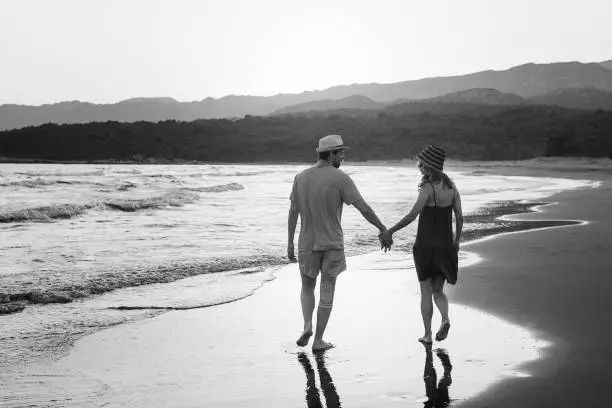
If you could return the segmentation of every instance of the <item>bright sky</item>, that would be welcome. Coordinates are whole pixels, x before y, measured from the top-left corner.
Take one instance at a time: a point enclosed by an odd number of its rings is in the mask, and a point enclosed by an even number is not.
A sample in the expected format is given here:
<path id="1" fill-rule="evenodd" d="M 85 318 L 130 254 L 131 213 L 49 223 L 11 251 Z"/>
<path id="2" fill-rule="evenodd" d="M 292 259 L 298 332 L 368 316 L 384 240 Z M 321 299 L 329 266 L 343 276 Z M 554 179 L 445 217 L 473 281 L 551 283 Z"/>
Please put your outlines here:
<path id="1" fill-rule="evenodd" d="M 488 69 L 504 69 L 527 62 L 600 61 L 612 59 L 612 0 L 602 0 L 314 0 L 0 0 L 0 103 L 39 104 L 71 100 L 110 103 L 134 97 L 168 96 L 184 102 L 234 94 L 265 95 L 299 92 L 352 83 L 388 83 L 434 76 L 456 75 Z"/>

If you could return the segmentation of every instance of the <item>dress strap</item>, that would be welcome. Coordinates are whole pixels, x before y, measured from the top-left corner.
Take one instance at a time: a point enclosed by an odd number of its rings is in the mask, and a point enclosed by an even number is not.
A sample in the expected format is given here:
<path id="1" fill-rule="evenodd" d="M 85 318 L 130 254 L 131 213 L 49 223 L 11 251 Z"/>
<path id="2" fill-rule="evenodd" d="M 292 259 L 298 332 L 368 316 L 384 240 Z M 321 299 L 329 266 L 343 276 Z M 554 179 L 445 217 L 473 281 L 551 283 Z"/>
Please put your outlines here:
<path id="1" fill-rule="evenodd" d="M 436 198 L 435 189 L 432 183 L 430 181 L 430 185 L 432 186 L 432 189 L 434 197 L 434 203 L 437 208 L 437 202 Z"/>

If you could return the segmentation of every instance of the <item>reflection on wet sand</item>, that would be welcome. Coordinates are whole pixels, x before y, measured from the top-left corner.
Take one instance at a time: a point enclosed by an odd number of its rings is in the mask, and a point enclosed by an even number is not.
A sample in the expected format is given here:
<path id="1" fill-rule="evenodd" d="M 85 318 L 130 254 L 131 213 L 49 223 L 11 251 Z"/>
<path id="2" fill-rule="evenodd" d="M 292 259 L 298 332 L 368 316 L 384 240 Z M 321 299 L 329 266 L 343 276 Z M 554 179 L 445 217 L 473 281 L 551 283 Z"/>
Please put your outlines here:
<path id="1" fill-rule="evenodd" d="M 437 374 L 433 362 L 433 354 L 431 345 L 424 345 L 426 354 L 423 378 L 425 385 L 427 399 L 423 406 L 427 408 L 440 408 L 447 407 L 451 402 L 448 389 L 452 382 L 451 374 L 452 366 L 446 350 L 442 349 L 436 349 L 436 354 L 442 363 L 443 371 L 443 375 L 439 383 L 437 381 Z"/>
<path id="2" fill-rule="evenodd" d="M 444 408 L 449 406 L 451 401 L 449 394 L 449 388 L 452 383 L 452 379 L 451 375 L 452 367 L 449 356 L 446 350 L 440 348 L 433 350 L 431 344 L 422 344 L 425 348 L 425 362 L 424 366 L 423 379 L 425 386 L 425 392 L 427 399 L 424 403 L 424 408 Z M 306 383 L 305 392 L 306 406 L 309 408 L 321 408 L 325 407 L 332 408 L 341 407 L 341 402 L 332 378 L 326 366 L 325 353 L 319 353 L 314 356 L 325 403 L 323 404 L 321 398 L 321 393 L 317 385 L 316 374 L 309 357 L 306 353 L 301 352 L 297 354 L 299 363 L 300 363 L 306 375 Z M 442 377 L 439 382 L 436 370 L 434 366 L 434 360 L 433 355 L 434 351 L 442 365 L 443 371 Z"/>
<path id="3" fill-rule="evenodd" d="M 341 407 L 341 402 L 332 378 L 325 364 L 325 353 L 316 353 L 315 358 L 321 386 L 326 403 L 327 408 L 337 408 Z M 316 384 L 315 372 L 308 356 L 306 353 L 300 352 L 298 355 L 298 360 L 304 369 L 306 376 L 306 404 L 308 408 L 323 408 L 324 406 L 321 401 L 320 392 Z"/>

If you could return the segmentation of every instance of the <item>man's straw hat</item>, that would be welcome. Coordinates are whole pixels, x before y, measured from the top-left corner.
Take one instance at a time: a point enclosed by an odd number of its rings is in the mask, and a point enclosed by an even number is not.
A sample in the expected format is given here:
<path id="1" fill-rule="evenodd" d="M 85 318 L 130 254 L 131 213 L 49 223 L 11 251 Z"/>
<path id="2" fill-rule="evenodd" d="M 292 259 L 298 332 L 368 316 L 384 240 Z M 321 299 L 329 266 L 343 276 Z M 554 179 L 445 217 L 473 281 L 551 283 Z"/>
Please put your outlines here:
<path id="1" fill-rule="evenodd" d="M 318 146 L 316 149 L 317 152 L 335 151 L 337 150 L 348 149 L 349 147 L 344 145 L 342 139 L 340 135 L 329 135 L 320 139 Z"/>

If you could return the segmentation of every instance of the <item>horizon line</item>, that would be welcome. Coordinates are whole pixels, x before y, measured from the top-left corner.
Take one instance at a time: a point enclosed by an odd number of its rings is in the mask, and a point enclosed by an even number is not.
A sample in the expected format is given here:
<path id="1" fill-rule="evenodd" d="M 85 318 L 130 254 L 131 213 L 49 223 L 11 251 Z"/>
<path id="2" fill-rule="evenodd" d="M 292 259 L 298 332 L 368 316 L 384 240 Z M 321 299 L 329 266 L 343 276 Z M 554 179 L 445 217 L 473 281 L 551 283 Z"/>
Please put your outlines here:
<path id="1" fill-rule="evenodd" d="M 7 106 L 36 107 L 48 106 L 62 104 L 77 103 L 97 105 L 113 105 L 125 102 L 140 100 L 166 99 L 179 103 L 199 103 L 210 99 L 216 101 L 228 98 L 237 97 L 266 98 L 295 95 L 325 91 L 330 89 L 354 86 L 381 85 L 390 85 L 407 82 L 431 79 L 447 78 L 451 78 L 487 72 L 500 72 L 509 70 L 527 65 L 543 65 L 564 64 L 577 63 L 586 65 L 591 64 L 600 65 L 607 62 L 612 62 L 612 58 L 609 60 L 584 62 L 578 60 L 545 62 L 526 62 L 503 69 L 487 69 L 452 75 L 428 76 L 416 79 L 412 79 L 390 82 L 365 82 L 346 84 L 333 85 L 325 88 L 305 90 L 298 92 L 283 92 L 266 95 L 236 94 L 228 94 L 218 97 L 214 97 L 208 96 L 198 100 L 178 100 L 170 96 L 135 96 L 124 99 L 117 100 L 113 102 L 109 101 L 99 101 L 95 102 L 89 101 L 83 101 L 78 99 L 66 100 L 36 104 L 4 103 L 0 103 L 0 107 Z"/>

